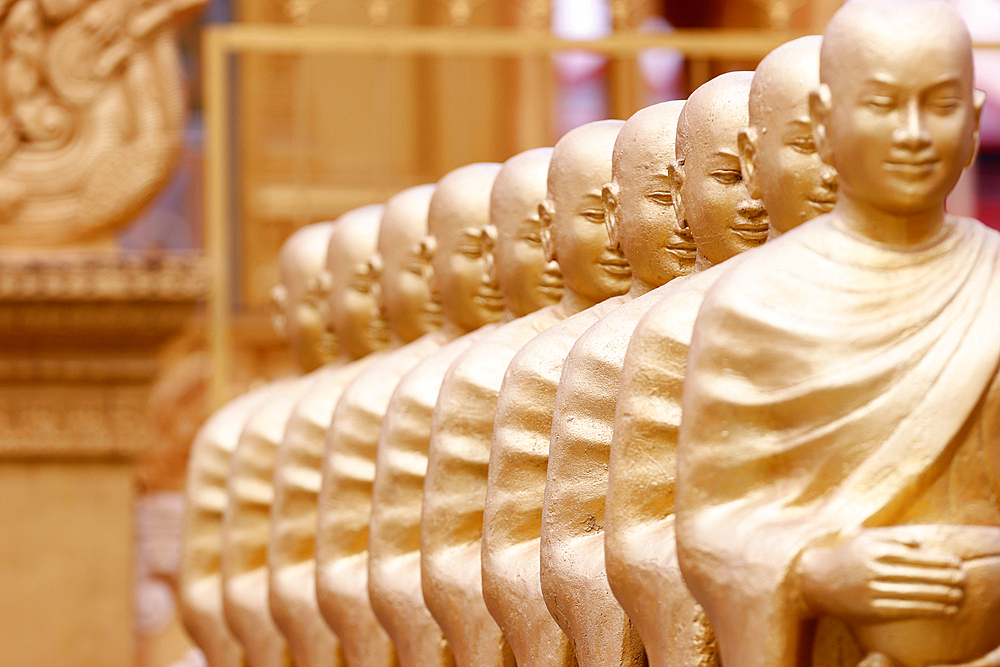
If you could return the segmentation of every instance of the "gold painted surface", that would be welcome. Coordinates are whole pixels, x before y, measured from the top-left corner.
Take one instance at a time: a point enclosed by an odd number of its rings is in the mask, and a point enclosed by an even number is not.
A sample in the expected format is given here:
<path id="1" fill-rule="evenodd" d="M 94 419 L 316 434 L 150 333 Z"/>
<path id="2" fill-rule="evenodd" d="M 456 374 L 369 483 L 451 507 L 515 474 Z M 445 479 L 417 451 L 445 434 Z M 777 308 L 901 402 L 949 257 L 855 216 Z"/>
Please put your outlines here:
<path id="1" fill-rule="evenodd" d="M 613 589 L 645 639 L 650 665 L 685 664 L 689 661 L 711 662 L 718 659 L 711 631 L 683 583 L 676 561 L 673 508 L 677 430 L 680 419 L 680 397 L 693 324 L 704 295 L 741 257 L 703 271 L 661 290 L 660 298 L 639 323 L 629 345 L 621 376 L 609 471 L 606 545 L 608 576 Z M 830 208 L 835 195 L 835 173 L 820 161 L 813 145 L 808 117 L 807 94 L 818 81 L 819 37 L 800 38 L 774 51 L 760 65 L 747 92 L 749 129 L 739 130 L 738 144 L 745 191 L 767 204 L 772 237 Z M 701 159 L 688 155 L 685 168 L 689 176 L 696 175 Z M 733 131 L 742 122 L 735 119 L 724 143 L 733 151 Z M 712 221 L 690 220 L 693 229 Z"/>
<path id="2" fill-rule="evenodd" d="M 234 399 L 215 412 L 200 430 L 192 445 L 185 489 L 186 506 L 182 542 L 180 576 L 180 608 L 185 627 L 197 646 L 203 651 L 210 667 L 242 667 L 243 651 L 226 624 L 223 612 L 221 562 L 223 517 L 228 501 L 226 486 L 231 460 L 244 425 L 257 406 L 284 389 L 287 381 L 279 381 L 254 390 Z"/>
<path id="3" fill-rule="evenodd" d="M 127 667 L 134 664 L 134 642 L 131 624 L 134 589 L 130 564 L 133 550 L 131 504 L 134 494 L 132 466 L 128 462 L 93 459 L 86 462 L 52 459 L 6 460 L 0 465 L 0 496 L 6 507 L 0 522 L 5 537 L 0 548 L 0 560 L 5 566 L 0 585 L 3 603 L 0 607 L 0 656 L 5 666 L 16 667 L 96 665 Z"/>
<path id="4" fill-rule="evenodd" d="M 339 638 L 343 646 L 347 663 L 352 667 L 368 666 L 389 667 L 397 663 L 391 641 L 374 615 L 368 592 L 368 530 L 379 433 L 392 393 L 402 376 L 448 340 L 439 332 L 433 332 L 388 353 L 373 363 L 347 386 L 336 406 L 324 449 L 316 541 L 316 588 L 319 607 L 327 623 Z"/>
<path id="5" fill-rule="evenodd" d="M 267 555 L 270 611 L 276 625 L 285 638 L 297 667 L 343 667 L 344 661 L 339 642 L 322 618 L 316 601 L 315 580 L 315 538 L 323 447 L 337 401 L 348 383 L 381 355 L 380 350 L 388 344 L 389 332 L 377 310 L 377 275 L 373 269 L 372 257 L 375 253 L 384 206 L 370 205 L 345 213 L 335 221 L 327 255 L 327 273 L 330 283 L 327 299 L 327 324 L 337 337 L 341 354 L 339 359 L 314 372 L 315 382 L 295 407 L 288 421 L 276 459 L 273 480 L 274 490 Z"/>
<path id="6" fill-rule="evenodd" d="M 613 147 L 623 121 L 600 121 L 575 128 L 557 143 L 549 170 L 547 198 L 540 207 L 543 245 L 547 258 L 560 262 L 565 288 L 559 307 L 576 314 L 548 329 L 523 347 L 508 365 L 498 397 L 489 464 L 482 542 L 483 593 L 486 605 L 506 637 L 519 665 L 560 664 L 573 658 L 566 638 L 545 607 L 538 578 L 539 562 L 538 542 L 552 406 L 561 368 L 572 341 L 600 316 L 623 301 L 630 285 L 631 272 L 621 251 L 609 241 L 600 190 L 610 181 Z"/>
<path id="7" fill-rule="evenodd" d="M 485 243 L 489 236 L 491 192 L 502 165 L 492 163 L 465 166 L 441 178 L 430 208 L 429 224 L 434 290 L 441 305 L 442 329 L 453 340 L 423 360 L 402 377 L 391 398 L 383 420 L 378 444 L 369 537 L 369 594 L 375 614 L 392 639 L 400 667 L 426 667 L 454 665 L 454 659 L 441 630 L 424 603 L 421 586 L 419 529 L 432 415 L 444 374 L 453 360 L 491 330 L 505 309 L 495 274 L 487 272 Z"/>
<path id="8" fill-rule="evenodd" d="M 314 551 L 323 444 L 332 419 L 334 409 L 344 389 L 354 378 L 382 355 L 375 353 L 344 366 L 327 366 L 315 373 L 315 382 L 297 403 L 288 422 L 275 463 L 274 484 L 274 502 L 271 509 L 271 530 L 267 554 L 269 582 L 269 605 L 272 617 L 288 643 L 296 665 L 340 667 L 343 663 L 339 641 L 322 619 L 316 600 Z"/>
<path id="9" fill-rule="evenodd" d="M 223 517 L 221 558 L 224 616 L 231 631 L 243 647 L 249 667 L 291 667 L 291 654 L 270 613 L 266 551 L 270 520 L 270 509 L 274 499 L 273 476 L 276 457 L 288 421 L 296 404 L 315 382 L 315 377 L 311 374 L 290 380 L 278 391 L 256 407 L 243 429 L 232 457 L 226 489 L 228 501 Z"/>
<path id="10" fill-rule="evenodd" d="M 610 183 L 604 187 L 605 214 L 616 243 L 620 246 L 632 269 L 631 299 L 602 318 L 574 344 L 564 363 L 554 406 L 541 529 L 541 585 L 546 604 L 571 642 L 579 665 L 643 665 L 645 659 L 641 642 L 608 586 L 604 566 L 604 499 L 607 483 L 607 465 L 620 372 L 631 330 L 657 298 L 645 298 L 645 293 L 693 270 L 696 249 L 688 231 L 678 227 L 670 192 L 669 164 L 675 160 L 674 137 L 683 100 L 651 106 L 629 118 L 616 139 Z"/>
<path id="11" fill-rule="evenodd" d="M 483 600 L 480 554 L 489 451 L 499 390 L 509 362 L 523 345 L 565 317 L 560 306 L 549 306 L 499 327 L 458 358 L 445 375 L 434 411 L 421 522 L 421 560 L 423 593 L 427 605 L 442 628 L 460 666 L 514 667 L 514 659 L 499 628 L 487 609 Z"/>
<path id="12" fill-rule="evenodd" d="M 204 3 L 200 0 L 161 1 L 141 5 L 109 0 L 51 3 L 24 0 L 10 4 L 3 18 L 3 41 L 6 58 L 2 78 L 7 95 L 5 119 L 0 124 L 0 205 L 5 223 L 0 232 L 0 244 L 9 247 L 51 247 L 70 244 L 111 247 L 116 232 L 129 223 L 168 181 L 175 166 L 181 144 L 185 114 L 185 96 L 177 40 L 178 24 Z"/>
<path id="13" fill-rule="evenodd" d="M 506 161 L 496 179 L 490 197 L 490 223 L 487 229 L 487 273 L 496 281 L 504 298 L 504 323 L 482 336 L 443 373 L 429 426 L 427 463 L 419 519 L 421 585 L 424 601 L 447 640 L 456 664 L 461 667 L 512 665 L 513 657 L 482 599 L 478 552 L 488 451 L 497 393 L 506 365 L 519 345 L 555 320 L 551 309 L 562 295 L 562 277 L 556 264 L 546 259 L 541 245 L 539 207 L 546 194 L 547 175 L 553 148 L 537 148 L 519 154 Z M 477 549 L 471 558 L 455 559 L 457 544 Z"/>
<path id="14" fill-rule="evenodd" d="M 283 379 L 253 391 L 227 404 L 206 423 L 193 444 L 185 491 L 187 501 L 181 559 L 181 606 L 184 623 L 213 666 L 240 664 L 242 652 L 234 639 L 255 649 L 244 656 L 254 665 L 281 664 L 284 648 L 269 616 L 264 561 L 274 456 L 292 406 L 287 399 L 308 384 L 306 379 Z M 281 247 L 282 283 L 274 288 L 273 326 L 288 343 L 301 373 L 309 371 L 331 359 L 336 350 L 324 324 L 319 302 L 323 292 L 321 276 L 333 227 L 329 222 L 302 228 Z M 263 629 L 259 635 L 251 630 L 258 621 Z M 262 493 L 263 509 L 255 496 Z M 252 418 L 256 421 L 243 438 Z M 237 451 L 244 440 L 244 454 Z M 227 536 L 231 526 L 237 534 Z M 232 585 L 237 575 L 242 583 Z"/>
<path id="15" fill-rule="evenodd" d="M 658 364 L 647 366 L 635 350 L 645 342 L 646 322 L 664 320 L 663 329 L 689 336 L 705 284 L 710 284 L 721 269 L 711 267 L 764 240 L 768 224 L 760 202 L 752 199 L 742 180 L 737 143 L 738 132 L 747 125 L 752 75 L 747 72 L 735 72 L 715 78 L 692 93 L 679 118 L 676 139 L 676 160 L 671 166 L 671 190 L 677 219 L 697 243 L 696 272 L 650 293 L 642 304 L 651 306 L 632 337 L 622 367 L 611 446 L 606 512 L 606 565 L 609 584 L 643 640 L 650 665 L 685 664 L 712 664 L 714 657 L 709 631 L 699 620 L 701 613 L 684 588 L 674 560 L 672 524 L 672 462 L 678 409 L 671 409 L 672 390 L 679 387 L 665 367 L 682 373 L 687 351 L 662 334 L 640 351 L 656 349 Z M 622 514 L 637 513 L 647 521 L 639 527 L 648 529 L 638 538 L 634 531 L 623 540 Z"/>
<path id="16" fill-rule="evenodd" d="M 944 200 L 975 153 L 982 96 L 972 90 L 971 40 L 962 20 L 944 3 L 868 1 L 847 4 L 827 26 L 821 58 L 821 86 L 810 96 L 813 130 L 821 154 L 839 173 L 842 191 L 833 212 L 750 254 L 717 283 L 705 299 L 693 337 L 678 448 L 678 549 L 684 578 L 712 621 L 724 662 L 731 667 L 800 665 L 811 647 L 810 628 L 821 617 L 844 620 L 868 653 L 865 664 L 901 666 L 963 663 L 998 664 L 996 564 L 1000 531 L 995 452 L 998 416 L 1000 237 L 977 221 L 946 215 Z"/>
<path id="17" fill-rule="evenodd" d="M 0 266 L 0 469 L 6 513 L 1 589 L 3 613 L 0 622 L 0 663 L 18 666 L 96 664 L 115 666 L 132 664 L 137 646 L 134 629 L 149 618 L 136 614 L 133 570 L 129 567 L 135 546 L 132 509 L 138 460 L 155 447 L 156 435 L 148 410 L 154 383 L 163 366 L 160 353 L 164 345 L 187 326 L 205 289 L 205 271 L 200 257 L 166 256 L 159 261 L 98 250 L 67 249 L 41 251 L 5 250 Z"/>
<path id="18" fill-rule="evenodd" d="M 476 309 L 461 308 L 461 314 L 456 313 L 456 295 L 482 291 L 482 263 L 475 276 L 456 267 L 480 262 L 480 228 L 469 228 L 465 219 L 492 185 L 500 165 L 474 164 L 447 174 L 437 185 L 406 190 L 388 203 L 379 240 L 383 286 L 379 301 L 397 341 L 413 341 L 386 355 L 352 382 L 338 402 L 324 452 L 316 550 L 317 568 L 317 599 L 326 621 L 342 641 L 348 665 L 392 665 L 397 659 L 391 638 L 380 625 L 371 605 L 368 582 L 368 542 L 376 459 L 381 428 L 397 384 L 417 364 L 462 333 L 462 318 L 500 316 L 488 298 Z M 401 239 L 390 225 L 396 214 L 407 223 L 402 229 L 411 237 Z M 462 255 L 474 241 L 476 258 Z M 412 334 L 430 330 L 419 338 Z"/>
<path id="19" fill-rule="evenodd" d="M 204 40 L 206 141 L 205 156 L 206 247 L 213 263 L 210 337 L 212 361 L 211 392 L 213 407 L 223 404 L 233 375 L 232 336 L 243 317 L 229 311 L 234 271 L 229 228 L 234 217 L 232 190 L 248 181 L 230 181 L 230 123 L 240 112 L 230 109 L 230 57 L 265 56 L 308 64 L 301 70 L 321 79 L 303 99 L 336 99 L 336 89 L 323 84 L 327 57 L 343 64 L 335 73 L 349 85 L 370 86 L 365 73 L 374 72 L 404 99 L 413 99 L 412 82 L 398 72 L 425 55 L 452 62 L 460 75 L 438 87 L 419 79 L 419 111 L 427 113 L 428 123 L 397 124 L 398 111 L 390 101 L 376 106 L 393 109 L 376 115 L 385 122 L 373 127 L 368 116 L 330 123 L 312 116 L 307 124 L 269 120 L 267 125 L 289 150 L 279 153 L 288 163 L 303 145 L 317 161 L 298 159 L 298 175 L 309 169 L 322 183 L 286 182 L 260 187 L 251 204 L 266 218 L 267 237 L 257 246 L 265 257 L 273 257 L 276 240 L 311 216 L 327 217 L 365 201 L 378 201 L 415 180 L 429 179 L 471 158 L 457 160 L 468 146 L 482 147 L 484 136 L 503 140 L 475 159 L 502 159 L 515 150 L 550 143 L 548 114 L 550 53 L 581 47 L 628 62 L 646 48 L 677 48 L 697 64 L 710 59 L 757 58 L 801 32 L 737 30 L 681 30 L 668 34 L 622 30 L 605 39 L 579 42 L 557 38 L 546 30 L 498 28 L 511 22 L 492 18 L 503 14 L 481 6 L 472 14 L 476 26 L 461 30 L 439 26 L 411 25 L 416 14 L 434 16 L 433 24 L 446 13 L 442 7 L 423 7 L 415 13 L 411 2 L 387 6 L 393 25 L 361 26 L 363 7 L 326 2 L 311 8 L 310 18 L 342 24 L 297 26 L 259 23 L 234 23 L 207 27 Z M 516 133 L 505 124 L 491 123 L 493 115 L 468 99 L 469 81 L 482 73 L 481 63 L 501 59 L 516 60 L 501 75 L 509 90 L 501 97 L 489 97 L 516 118 Z M 321 176 L 328 161 L 344 161 L 351 185 L 333 186 Z M 457 120 L 449 128 L 433 120 L 438 109 L 449 114 L 459 107 L 476 117 L 476 126 Z M 331 101 L 329 109 L 361 113 L 370 95 L 362 95 L 345 106 Z M 257 274 L 255 291 L 265 290 L 275 269 L 269 264 Z M 409 156 L 439 166 L 417 171 L 402 169 Z M 538 8 L 525 8 L 527 14 L 515 21 L 520 25 L 538 25 Z M 283 5 L 271 2 L 254 19 L 278 17 Z M 355 177 L 374 163 L 375 182 L 359 183 Z M 378 147 L 378 158 L 355 153 L 358 144 Z M 340 143 L 336 138 L 344 126 L 359 130 Z M 336 150 L 311 145 L 309 136 L 318 144 L 333 140 Z M 296 79 L 294 68 L 282 79 L 282 86 Z M 616 107 L 616 114 L 627 115 L 636 109 Z M 277 94 L 275 109 L 290 98 Z M 244 294 L 246 286 L 237 280 L 236 291 Z M 414 138 L 405 136 L 418 127 L 422 128 Z M 448 131 L 449 141 L 435 132 Z"/>

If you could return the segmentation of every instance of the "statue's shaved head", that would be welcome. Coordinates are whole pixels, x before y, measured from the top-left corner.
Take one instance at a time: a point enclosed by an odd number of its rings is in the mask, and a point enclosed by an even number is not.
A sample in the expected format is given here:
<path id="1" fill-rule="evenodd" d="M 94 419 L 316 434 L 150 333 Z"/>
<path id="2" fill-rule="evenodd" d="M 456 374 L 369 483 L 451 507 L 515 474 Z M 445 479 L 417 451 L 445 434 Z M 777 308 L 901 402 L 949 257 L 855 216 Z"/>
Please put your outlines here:
<path id="1" fill-rule="evenodd" d="M 724 74 L 714 78 L 701 86 L 693 92 L 686 102 L 678 120 L 675 151 L 678 160 L 685 160 L 696 142 L 703 142 L 719 132 L 728 133 L 733 126 L 737 129 L 747 124 L 748 112 L 748 99 L 754 72 L 738 71 Z"/>
<path id="2" fill-rule="evenodd" d="M 749 125 L 765 130 L 778 113 L 778 119 L 787 114 L 787 108 L 807 105 L 808 94 L 819 84 L 820 51 L 823 43 L 823 37 L 816 35 L 795 39 L 772 50 L 760 63 L 755 71 L 750 89 L 749 106 Z"/>
<path id="3" fill-rule="evenodd" d="M 973 69 L 971 36 L 964 21 L 957 12 L 942 0 L 856 0 L 843 6 L 833 17 L 825 30 L 821 56 L 820 75 L 821 81 L 833 87 L 847 79 L 857 77 L 860 67 L 877 67 L 882 56 L 888 52 L 902 53 L 919 59 L 935 57 L 938 52 L 947 53 L 957 63 L 971 90 Z"/>

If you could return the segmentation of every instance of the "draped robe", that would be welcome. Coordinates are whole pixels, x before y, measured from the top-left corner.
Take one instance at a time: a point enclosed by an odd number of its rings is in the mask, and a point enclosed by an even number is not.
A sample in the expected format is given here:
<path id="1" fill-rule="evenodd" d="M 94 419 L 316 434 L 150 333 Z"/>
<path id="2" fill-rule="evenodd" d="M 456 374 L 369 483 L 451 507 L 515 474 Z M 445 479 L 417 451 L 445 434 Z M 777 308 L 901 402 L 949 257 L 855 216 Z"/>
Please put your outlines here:
<path id="1" fill-rule="evenodd" d="M 420 523 L 433 411 L 446 370 L 457 357 L 496 328 L 496 324 L 489 324 L 454 340 L 426 358 L 403 377 L 392 396 L 379 439 L 369 542 L 369 591 L 375 613 L 393 641 L 401 667 L 448 667 L 454 664 L 454 658 L 441 630 L 425 605 L 422 592 L 420 562 Z"/>
<path id="2" fill-rule="evenodd" d="M 1000 526 L 997 492 L 998 401 L 997 375 L 1000 347 L 1000 235 L 974 220 L 949 217 L 940 237 L 923 247 L 899 251 L 850 234 L 827 214 L 756 250 L 723 278 L 707 296 L 698 319 L 689 358 L 678 453 L 677 542 L 684 578 L 712 621 L 726 667 L 793 667 L 799 664 L 809 618 L 794 576 L 798 558 L 809 546 L 834 544 L 859 529 L 906 524 Z"/>
<path id="3" fill-rule="evenodd" d="M 316 574 L 317 600 L 324 618 L 340 639 L 349 667 L 390 667 L 396 663 L 396 656 L 389 637 L 376 618 L 371 606 L 368 588 L 368 541 L 378 440 L 383 422 L 392 394 L 401 378 L 422 360 L 450 340 L 440 331 L 427 334 L 385 355 L 370 365 L 346 387 L 337 404 L 324 448 L 316 537 Z"/>
<path id="4" fill-rule="evenodd" d="M 277 452 L 289 418 L 296 403 L 314 383 L 315 376 L 310 374 L 289 381 L 282 390 L 272 393 L 254 412 L 245 425 L 232 458 L 227 483 L 228 503 L 223 520 L 222 559 L 223 600 L 225 616 L 230 628 L 243 646 L 249 667 L 283 667 L 292 664 L 287 645 L 270 615 L 267 561 L 267 545 L 270 528 L 270 509 L 274 496 L 272 480 Z"/>
<path id="5" fill-rule="evenodd" d="M 297 667 L 342 667 L 344 662 L 339 641 L 326 624 L 319 611 L 315 593 L 315 538 L 321 463 L 325 439 L 337 401 L 347 384 L 383 353 L 375 353 L 341 366 L 332 364 L 315 371 L 316 382 L 296 405 L 288 422 L 277 456 L 274 477 L 274 500 L 271 510 L 271 527 L 267 553 L 271 612 L 276 624 L 287 640 Z"/>
<path id="6" fill-rule="evenodd" d="M 689 593 L 680 573 L 675 544 L 674 489 L 676 478 L 677 431 L 681 420 L 681 401 L 687 356 L 696 317 L 706 292 L 734 265 L 742 260 L 743 254 L 708 269 L 673 281 L 649 295 L 657 298 L 637 325 L 624 354 L 610 446 L 605 519 L 605 561 L 609 585 L 642 638 L 651 667 L 717 665 L 717 655 L 703 611 Z"/>
<path id="7" fill-rule="evenodd" d="M 445 373 L 433 413 L 420 528 L 421 579 L 426 605 L 440 626 L 452 649 L 458 667 L 513 667 L 513 655 L 483 601 L 480 552 L 490 446 L 499 391 L 507 365 L 524 344 L 564 318 L 564 310 L 557 303 L 498 327 L 457 358 Z"/>
<path id="8" fill-rule="evenodd" d="M 230 632 L 223 613 L 221 562 L 223 517 L 228 501 L 226 483 L 233 454 L 246 421 L 258 406 L 272 394 L 282 391 L 289 381 L 281 380 L 248 392 L 230 401 L 214 413 L 199 430 L 192 445 L 186 474 L 184 527 L 181 547 L 180 590 L 181 612 L 185 627 L 204 654 L 210 667 L 243 667 L 243 649 Z"/>
<path id="9" fill-rule="evenodd" d="M 508 366 L 499 395 L 490 454 L 482 549 L 484 599 L 510 644 L 519 665 L 526 667 L 546 665 L 572 665 L 576 662 L 567 638 L 549 612 L 542 595 L 540 579 L 540 534 L 549 444 L 556 393 L 565 359 L 574 343 L 592 324 L 628 299 L 627 294 L 608 299 L 557 324 L 525 345 Z"/>
<path id="10" fill-rule="evenodd" d="M 609 462 L 619 387 L 627 346 L 642 316 L 687 280 L 680 277 L 614 309 L 589 328 L 572 347 L 563 366 L 554 407 L 541 526 L 541 584 L 546 603 L 562 629 L 569 636 L 580 665 L 643 665 L 645 660 L 643 646 L 635 629 L 610 589 L 605 568 L 604 524 Z"/>

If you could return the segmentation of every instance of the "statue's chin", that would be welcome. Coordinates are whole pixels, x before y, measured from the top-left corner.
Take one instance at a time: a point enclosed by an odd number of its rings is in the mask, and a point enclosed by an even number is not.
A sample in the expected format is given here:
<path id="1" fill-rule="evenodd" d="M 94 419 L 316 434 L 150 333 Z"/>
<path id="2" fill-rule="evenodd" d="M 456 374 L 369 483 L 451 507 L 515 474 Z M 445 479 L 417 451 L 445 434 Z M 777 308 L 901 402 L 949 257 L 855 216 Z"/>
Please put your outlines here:
<path id="1" fill-rule="evenodd" d="M 954 554 L 962 558 L 967 577 L 964 601 L 955 615 L 946 617 L 920 618 L 870 624 L 853 624 L 852 630 L 859 641 L 867 650 L 883 653 L 904 667 L 924 667 L 928 665 L 958 664 L 972 661 L 989 653 L 1000 646 L 1000 528 L 984 526 L 928 526 L 871 529 L 880 532 L 906 531 L 909 536 L 917 532 L 922 546 Z"/>

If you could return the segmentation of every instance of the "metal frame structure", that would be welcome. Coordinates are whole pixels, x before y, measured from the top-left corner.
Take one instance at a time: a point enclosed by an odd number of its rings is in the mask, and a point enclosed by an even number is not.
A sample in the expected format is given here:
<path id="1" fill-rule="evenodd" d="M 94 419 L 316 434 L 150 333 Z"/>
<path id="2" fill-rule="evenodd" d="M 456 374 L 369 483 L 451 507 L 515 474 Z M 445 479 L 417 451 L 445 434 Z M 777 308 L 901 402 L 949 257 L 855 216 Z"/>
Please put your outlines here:
<path id="1" fill-rule="evenodd" d="M 600 40 L 570 41 L 556 37 L 547 31 L 527 29 L 352 27 L 308 25 L 304 26 L 232 23 L 207 27 L 203 36 L 205 144 L 204 154 L 205 247 L 212 273 L 209 309 L 209 351 L 211 356 L 210 407 L 218 407 L 226 398 L 226 389 L 233 365 L 232 308 L 229 297 L 232 292 L 233 263 L 230 252 L 231 190 L 230 176 L 231 152 L 230 56 L 248 54 L 314 55 L 319 54 L 471 56 L 482 57 L 536 57 L 566 50 L 585 50 L 606 55 L 613 60 L 633 59 L 644 50 L 654 48 L 676 49 L 692 61 L 692 69 L 707 75 L 709 59 L 758 59 L 782 43 L 806 33 L 798 31 L 726 30 L 679 30 L 669 34 L 620 31 Z M 976 47 L 1000 48 L 1000 43 Z"/>

